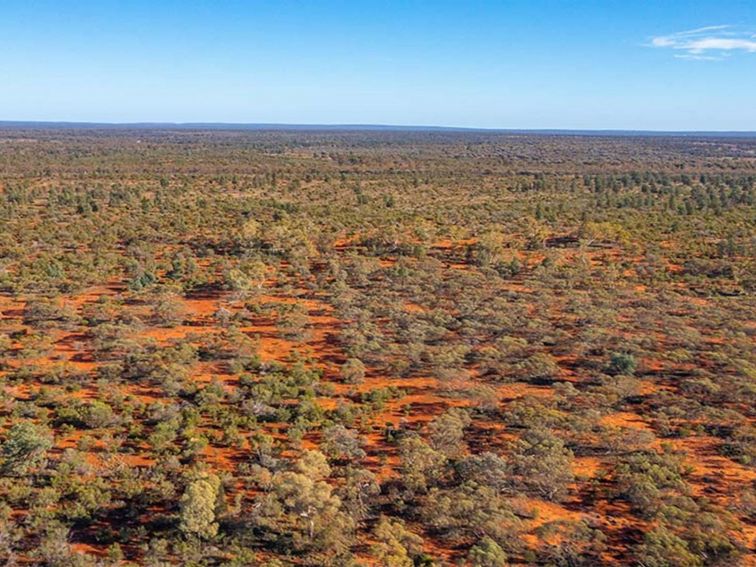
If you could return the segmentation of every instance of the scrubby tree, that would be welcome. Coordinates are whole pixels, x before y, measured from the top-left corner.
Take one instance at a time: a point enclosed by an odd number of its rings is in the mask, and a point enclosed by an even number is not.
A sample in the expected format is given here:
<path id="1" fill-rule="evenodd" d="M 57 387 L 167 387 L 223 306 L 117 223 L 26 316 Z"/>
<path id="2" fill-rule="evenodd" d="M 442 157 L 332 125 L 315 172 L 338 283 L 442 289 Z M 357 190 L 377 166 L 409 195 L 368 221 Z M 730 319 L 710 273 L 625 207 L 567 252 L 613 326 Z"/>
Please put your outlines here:
<path id="1" fill-rule="evenodd" d="M 409 435 L 401 440 L 399 446 L 400 467 L 402 482 L 409 489 L 415 491 L 424 491 L 438 479 L 442 473 L 447 460 L 443 453 L 437 451 L 431 447 L 417 435 Z"/>
<path id="2" fill-rule="evenodd" d="M 376 542 L 372 547 L 372 553 L 382 567 L 411 567 L 415 565 L 414 558 L 419 556 L 422 552 L 423 539 L 408 530 L 402 521 L 381 516 L 374 530 L 374 534 Z"/>
<path id="3" fill-rule="evenodd" d="M 180 298 L 173 294 L 165 294 L 158 297 L 153 307 L 152 316 L 157 324 L 168 327 L 173 327 L 183 322 L 187 315 L 187 310 Z"/>
<path id="4" fill-rule="evenodd" d="M 460 540 L 471 537 L 480 538 L 487 535 L 499 544 L 511 546 L 517 539 L 517 534 L 521 527 L 521 522 L 515 515 L 505 497 L 493 488 L 470 483 L 466 483 L 458 487 L 450 489 L 434 488 L 423 498 L 422 513 L 424 520 L 429 527 L 447 537 Z"/>
<path id="5" fill-rule="evenodd" d="M 79 553 L 73 549 L 69 542 L 69 536 L 70 530 L 65 526 L 55 522 L 54 524 L 46 528 L 39 543 L 33 551 L 33 555 L 39 560 L 40 564 L 50 567 L 95 567 L 95 562 L 94 558 Z"/>
<path id="6" fill-rule="evenodd" d="M 558 567 L 591 567 L 599 562 L 602 554 L 606 549 L 606 535 L 599 529 L 585 521 L 557 520 L 542 525 L 535 531 L 538 538 L 548 543 L 540 551 L 539 556 L 546 564 Z"/>
<path id="7" fill-rule="evenodd" d="M 524 379 L 536 383 L 553 381 L 560 373 L 560 369 L 556 361 L 551 355 L 542 352 L 538 352 L 516 365 L 516 372 Z"/>
<path id="8" fill-rule="evenodd" d="M 362 441 L 357 431 L 345 427 L 339 424 L 326 428 L 323 432 L 323 437 L 321 445 L 323 452 L 332 459 L 341 460 L 352 460 L 364 458 L 366 454 L 362 447 Z"/>
<path id="9" fill-rule="evenodd" d="M 607 369 L 607 373 L 614 374 L 633 375 L 637 367 L 637 362 L 634 356 L 629 353 L 619 352 L 621 353 L 613 353 L 609 362 Z"/>
<path id="10" fill-rule="evenodd" d="M 35 424 L 29 421 L 23 421 L 13 425 L 8 432 L 0 450 L 0 470 L 4 475 L 19 476 L 26 475 L 44 463 L 47 452 L 53 447 L 53 440 L 52 433 L 46 428 Z"/>
<path id="11" fill-rule="evenodd" d="M 346 478 L 344 484 L 339 487 L 339 495 L 343 502 L 345 510 L 350 514 L 355 521 L 361 521 L 368 515 L 374 503 L 373 499 L 380 494 L 381 489 L 377 476 L 370 471 L 366 469 L 348 467 L 346 474 Z"/>
<path id="12" fill-rule="evenodd" d="M 467 559 L 471 567 L 507 567 L 507 556 L 503 549 L 492 539 L 488 536 L 484 536 L 468 551 Z"/>
<path id="13" fill-rule="evenodd" d="M 325 479 L 331 475 L 331 469 L 324 454 L 318 450 L 307 450 L 302 453 L 299 459 L 297 459 L 293 465 L 293 469 L 298 473 L 302 474 L 316 480 Z"/>
<path id="14" fill-rule="evenodd" d="M 430 444 L 432 448 L 450 458 L 459 457 L 466 449 L 466 445 L 464 441 L 464 429 L 470 424 L 471 420 L 466 411 L 458 409 L 453 409 L 446 412 L 432 421 L 428 428 L 428 436 Z"/>
<path id="15" fill-rule="evenodd" d="M 684 478 L 686 471 L 680 456 L 669 453 L 659 454 L 651 452 L 630 454 L 622 458 L 616 466 L 614 474 L 616 486 L 616 494 L 630 503 L 636 511 L 649 518 L 655 516 L 663 505 L 665 497 L 680 493 L 684 494 L 688 492 L 689 488 Z"/>
<path id="16" fill-rule="evenodd" d="M 464 481 L 472 481 L 484 486 L 488 486 L 500 491 L 503 491 L 512 484 L 509 466 L 506 460 L 496 454 L 488 452 L 468 456 L 457 464 L 457 472 Z"/>
<path id="17" fill-rule="evenodd" d="M 574 478 L 571 468 L 573 457 L 572 451 L 565 447 L 563 441 L 546 429 L 530 429 L 524 433 L 515 445 L 511 459 L 511 471 L 521 485 L 539 495 L 550 500 L 559 500 L 566 495 L 567 488 Z"/>
<path id="18" fill-rule="evenodd" d="M 212 539 L 217 535 L 219 527 L 216 516 L 221 483 L 219 478 L 215 475 L 207 475 L 191 482 L 187 487 L 181 499 L 180 528 L 185 535 L 198 537 L 202 539 Z"/>
<path id="19" fill-rule="evenodd" d="M 690 551 L 687 543 L 662 525 L 652 529 L 645 534 L 642 544 L 638 546 L 636 553 L 636 559 L 639 567 L 702 567 L 704 563 L 701 557 L 697 556 Z"/>
<path id="20" fill-rule="evenodd" d="M 349 384 L 358 384 L 362 383 L 365 377 L 365 366 L 362 361 L 357 358 L 350 358 L 340 367 L 340 374 L 343 381 Z"/>
<path id="21" fill-rule="evenodd" d="M 333 552 L 344 552 L 348 547 L 354 525 L 352 520 L 341 511 L 341 501 L 327 482 L 294 471 L 288 471 L 275 474 L 271 482 L 272 490 L 264 499 L 258 512 L 258 520 L 262 526 L 269 528 L 281 535 L 290 535 L 296 548 L 302 549 L 329 550 Z"/>

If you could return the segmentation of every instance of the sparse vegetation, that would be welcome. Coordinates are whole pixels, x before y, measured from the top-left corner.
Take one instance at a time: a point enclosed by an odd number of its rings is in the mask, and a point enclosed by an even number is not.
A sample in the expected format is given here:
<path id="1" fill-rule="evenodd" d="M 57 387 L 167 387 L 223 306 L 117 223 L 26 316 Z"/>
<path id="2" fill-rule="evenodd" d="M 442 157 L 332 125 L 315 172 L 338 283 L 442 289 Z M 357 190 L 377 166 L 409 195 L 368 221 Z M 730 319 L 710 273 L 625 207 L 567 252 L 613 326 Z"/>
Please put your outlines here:
<path id="1" fill-rule="evenodd" d="M 543 136 L 469 132 L 10 130 L 0 131 L 0 562 L 10 565 L 393 566 L 613 565 L 707 567 L 753 563 L 756 370 L 753 345 L 756 142 L 753 138 Z"/>

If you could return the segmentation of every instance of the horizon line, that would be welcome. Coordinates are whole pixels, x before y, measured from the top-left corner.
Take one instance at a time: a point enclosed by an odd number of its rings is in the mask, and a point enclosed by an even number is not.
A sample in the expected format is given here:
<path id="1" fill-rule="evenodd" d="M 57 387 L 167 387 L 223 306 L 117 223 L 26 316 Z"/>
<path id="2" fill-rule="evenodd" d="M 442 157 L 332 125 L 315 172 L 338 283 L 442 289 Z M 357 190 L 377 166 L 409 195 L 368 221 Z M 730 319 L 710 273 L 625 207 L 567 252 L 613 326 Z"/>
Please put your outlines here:
<path id="1" fill-rule="evenodd" d="M 440 125 L 390 124 L 352 123 L 297 123 L 275 122 L 228 122 L 194 121 L 190 122 L 152 121 L 127 122 L 48 120 L 0 120 L 0 129 L 46 128 L 55 129 L 123 129 L 208 130 L 276 130 L 280 131 L 293 130 L 328 131 L 389 131 L 442 132 L 551 134 L 638 135 L 697 135 L 756 136 L 756 130 L 678 130 L 607 128 L 511 128 Z"/>

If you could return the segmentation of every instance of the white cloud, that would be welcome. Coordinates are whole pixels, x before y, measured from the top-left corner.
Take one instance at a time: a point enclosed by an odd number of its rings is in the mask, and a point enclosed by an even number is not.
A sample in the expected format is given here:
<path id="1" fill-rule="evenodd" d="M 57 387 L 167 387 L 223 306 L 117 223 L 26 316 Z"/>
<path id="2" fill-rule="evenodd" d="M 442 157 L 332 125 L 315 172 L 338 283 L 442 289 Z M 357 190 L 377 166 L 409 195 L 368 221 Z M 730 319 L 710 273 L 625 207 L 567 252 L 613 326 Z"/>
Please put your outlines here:
<path id="1" fill-rule="evenodd" d="M 665 48 L 677 51 L 675 57 L 684 59 L 711 60 L 721 59 L 734 52 L 756 53 L 756 35 L 752 32 L 747 32 L 729 25 L 719 25 L 715 26 L 709 26 L 662 36 L 652 37 L 649 46 L 657 48 Z"/>

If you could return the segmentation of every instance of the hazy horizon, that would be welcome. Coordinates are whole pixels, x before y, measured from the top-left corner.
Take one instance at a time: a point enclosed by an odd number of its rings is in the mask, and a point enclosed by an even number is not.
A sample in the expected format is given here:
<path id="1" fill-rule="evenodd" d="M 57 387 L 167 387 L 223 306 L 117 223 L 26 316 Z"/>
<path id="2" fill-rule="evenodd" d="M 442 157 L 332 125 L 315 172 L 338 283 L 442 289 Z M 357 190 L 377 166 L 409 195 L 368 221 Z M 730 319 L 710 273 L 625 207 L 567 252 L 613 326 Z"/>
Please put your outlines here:
<path id="1" fill-rule="evenodd" d="M 336 131 L 340 130 L 351 131 L 439 132 L 480 133 L 525 133 L 529 134 L 602 135 L 709 135 L 756 136 L 756 130 L 644 130 L 599 128 L 587 129 L 547 128 L 493 128 L 430 124 L 371 124 L 349 123 L 268 123 L 208 122 L 173 122 L 163 121 L 147 122 L 143 121 L 129 122 L 91 122 L 44 120 L 33 120 L 25 121 L 0 119 L 0 129 L 48 128 L 53 129 L 126 129 L 170 130 L 174 129 L 195 130 L 239 130 L 260 131 L 269 130 L 292 131 L 300 130 L 319 131 Z"/>

